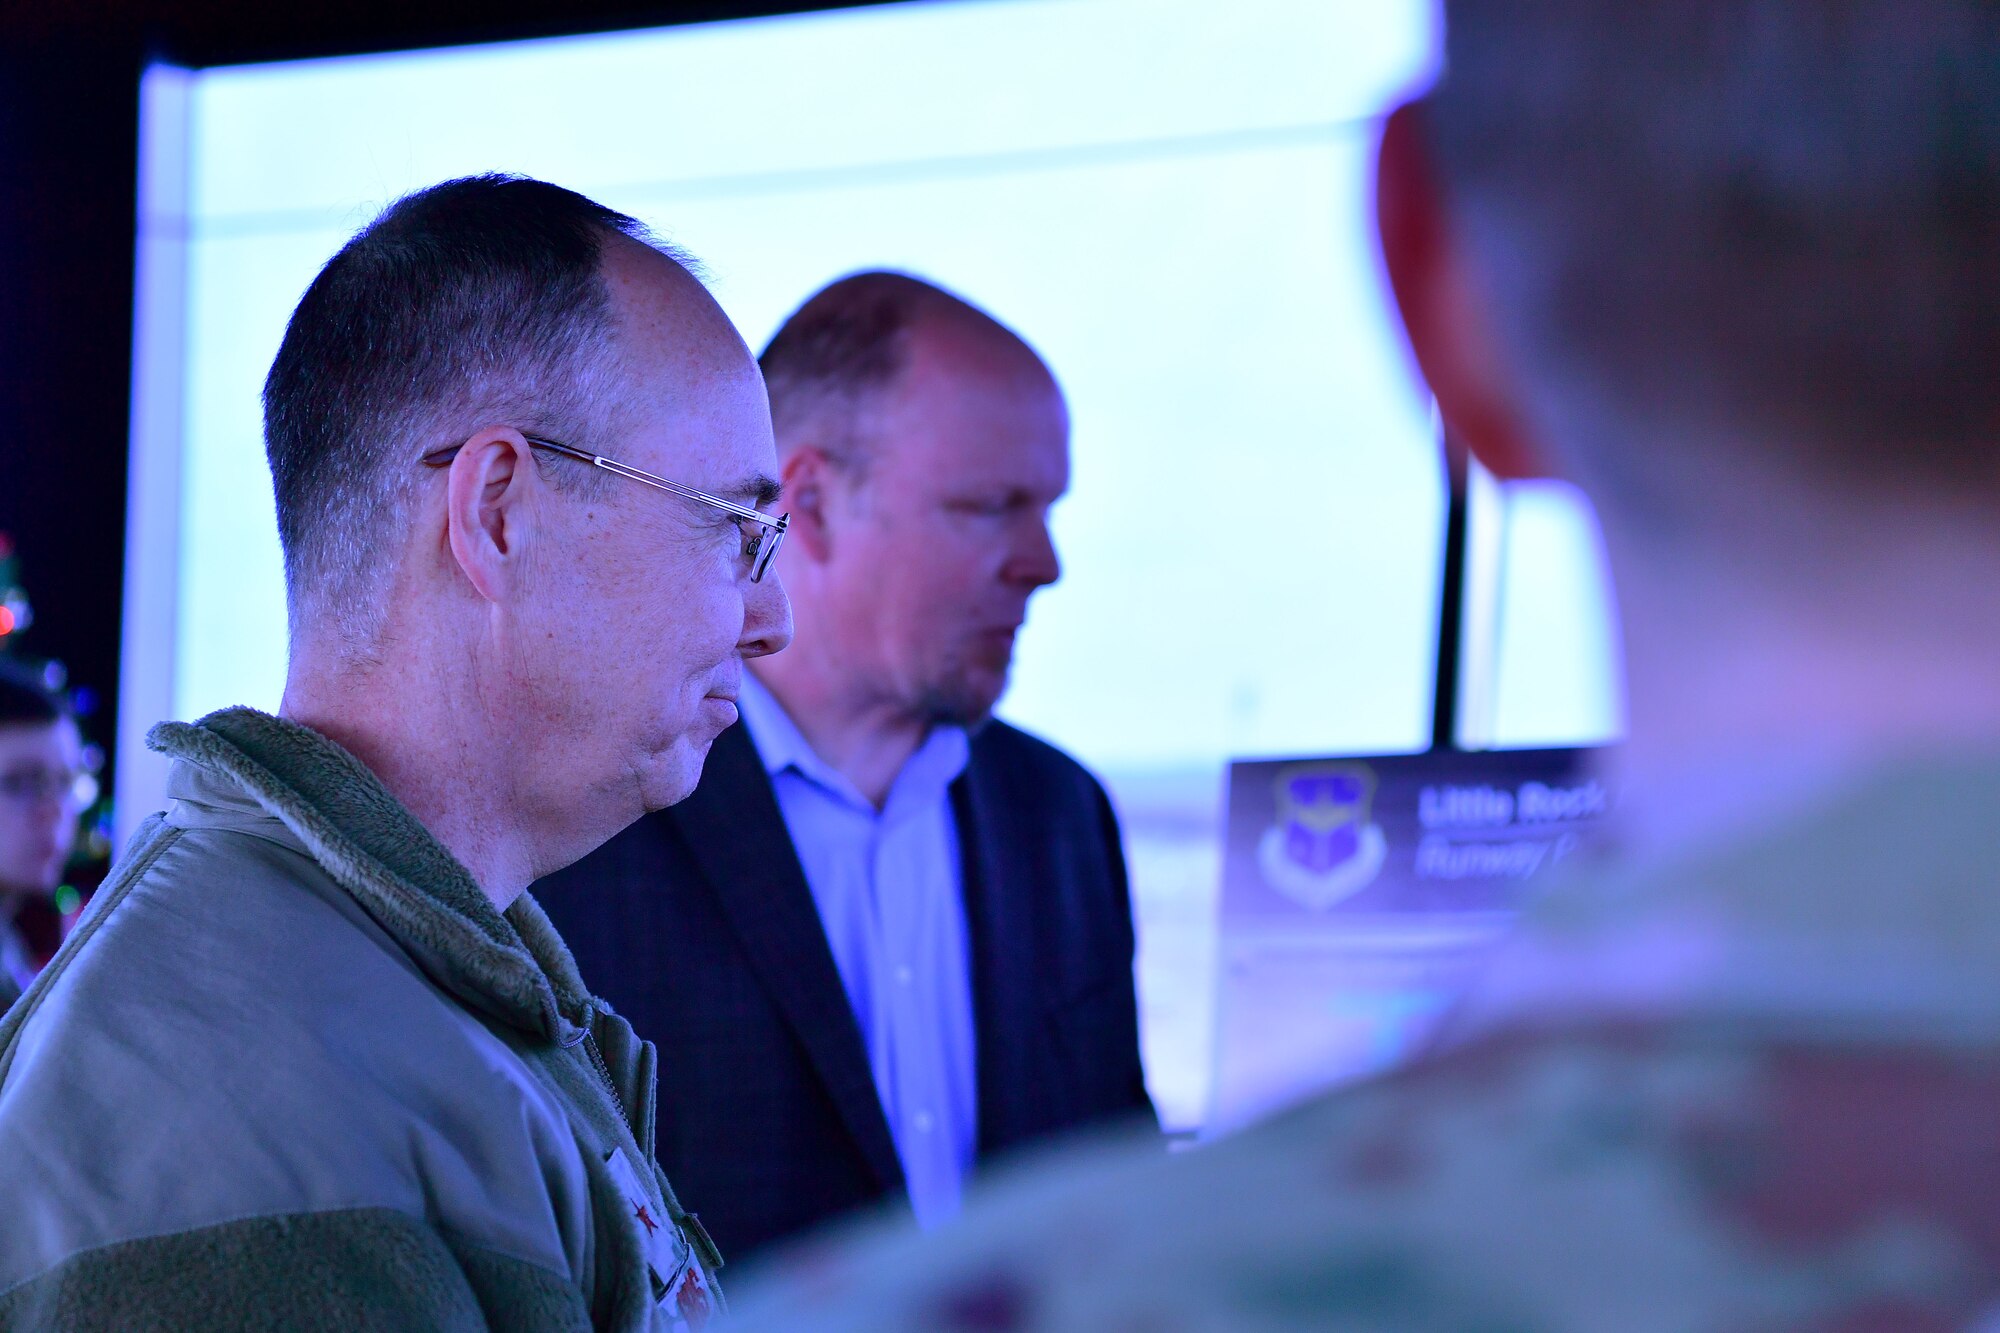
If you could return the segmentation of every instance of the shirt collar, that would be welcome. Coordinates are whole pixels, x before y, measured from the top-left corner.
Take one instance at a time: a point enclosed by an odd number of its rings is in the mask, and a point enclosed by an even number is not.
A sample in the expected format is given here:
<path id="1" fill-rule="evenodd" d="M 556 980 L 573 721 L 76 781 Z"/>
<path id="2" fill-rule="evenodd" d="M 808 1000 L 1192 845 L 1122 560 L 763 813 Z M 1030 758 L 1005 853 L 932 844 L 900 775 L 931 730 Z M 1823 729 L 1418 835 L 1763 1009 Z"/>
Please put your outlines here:
<path id="1" fill-rule="evenodd" d="M 752 674 L 746 671 L 740 685 L 737 702 L 741 719 L 767 773 L 774 776 L 789 767 L 821 764 L 817 756 L 776 697 Z"/>
<path id="2" fill-rule="evenodd" d="M 773 777 L 789 770 L 863 808 L 873 808 L 847 778 L 818 755 L 776 696 L 752 674 L 745 671 L 737 700 L 741 719 L 767 773 Z M 887 805 L 897 806 L 913 798 L 942 796 L 969 763 L 969 738 L 963 727 L 934 725 L 919 748 L 905 764 L 892 787 Z"/>

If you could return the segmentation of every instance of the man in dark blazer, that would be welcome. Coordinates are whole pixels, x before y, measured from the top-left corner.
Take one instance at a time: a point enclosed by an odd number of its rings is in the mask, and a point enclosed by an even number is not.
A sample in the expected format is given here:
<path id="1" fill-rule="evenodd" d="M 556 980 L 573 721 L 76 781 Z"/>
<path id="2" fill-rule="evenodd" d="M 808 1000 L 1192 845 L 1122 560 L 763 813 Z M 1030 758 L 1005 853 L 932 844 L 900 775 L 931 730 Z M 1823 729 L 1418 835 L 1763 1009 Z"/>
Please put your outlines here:
<path id="1" fill-rule="evenodd" d="M 727 1256 L 737 1259 L 872 1200 L 902 1197 L 926 1227 L 952 1216 L 971 1168 L 1014 1146 L 1104 1120 L 1152 1115 L 1139 1059 L 1128 885 L 1116 818 L 1098 781 L 1061 751 L 992 718 L 1030 595 L 1060 576 L 1046 518 L 1068 483 L 1068 417 L 1059 387 L 1037 355 L 1009 329 L 958 298 L 908 275 L 867 272 L 833 283 L 794 313 L 763 354 L 791 526 L 782 572 L 798 618 L 794 646 L 743 679 L 739 723 L 717 739 L 695 795 L 646 819 L 535 889 L 590 984 L 658 1048 L 662 1087 L 657 1157 Z"/>

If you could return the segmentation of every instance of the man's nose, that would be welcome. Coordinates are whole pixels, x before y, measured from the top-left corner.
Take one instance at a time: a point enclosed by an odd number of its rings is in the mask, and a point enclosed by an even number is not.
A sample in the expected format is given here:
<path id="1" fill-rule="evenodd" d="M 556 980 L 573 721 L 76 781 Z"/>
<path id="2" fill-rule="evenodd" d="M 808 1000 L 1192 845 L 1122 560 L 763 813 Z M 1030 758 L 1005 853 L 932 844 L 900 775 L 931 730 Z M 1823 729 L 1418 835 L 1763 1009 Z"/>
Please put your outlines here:
<path id="1" fill-rule="evenodd" d="M 1057 582 L 1061 575 L 1061 565 L 1046 518 L 1036 521 L 1021 537 L 1004 572 L 1009 581 L 1035 588 L 1047 586 Z"/>
<path id="2" fill-rule="evenodd" d="M 793 639 L 793 623 L 790 603 L 779 575 L 771 569 L 761 581 L 750 584 L 746 595 L 744 626 L 738 649 L 744 658 L 758 657 L 782 651 Z"/>

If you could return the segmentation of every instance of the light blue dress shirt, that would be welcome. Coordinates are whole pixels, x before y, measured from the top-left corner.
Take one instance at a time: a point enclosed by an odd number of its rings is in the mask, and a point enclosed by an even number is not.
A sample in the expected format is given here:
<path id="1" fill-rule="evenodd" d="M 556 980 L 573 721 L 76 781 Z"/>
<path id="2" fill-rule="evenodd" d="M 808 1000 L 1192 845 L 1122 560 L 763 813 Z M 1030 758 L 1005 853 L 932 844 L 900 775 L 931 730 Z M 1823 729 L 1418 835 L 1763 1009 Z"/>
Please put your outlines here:
<path id="1" fill-rule="evenodd" d="M 928 1229 L 955 1215 L 977 1143 L 976 1054 L 959 838 L 948 790 L 970 758 L 967 734 L 960 728 L 936 726 L 898 774 L 879 812 L 849 781 L 817 755 L 775 697 L 746 672 L 738 702 L 742 718 L 771 780 L 870 1058 L 875 1085 L 901 1160 L 917 1222 Z"/>

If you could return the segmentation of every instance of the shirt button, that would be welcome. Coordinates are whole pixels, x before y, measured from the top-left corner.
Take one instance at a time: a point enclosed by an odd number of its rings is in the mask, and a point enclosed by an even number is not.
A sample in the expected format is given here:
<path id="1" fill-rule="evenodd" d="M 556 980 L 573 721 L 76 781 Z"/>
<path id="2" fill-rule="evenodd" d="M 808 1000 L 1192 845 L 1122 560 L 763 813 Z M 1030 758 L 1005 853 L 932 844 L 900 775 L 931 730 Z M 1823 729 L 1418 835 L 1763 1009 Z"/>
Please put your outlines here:
<path id="1" fill-rule="evenodd" d="M 894 972 L 895 980 L 901 985 L 907 986 L 913 983 L 914 977 L 912 968 L 907 965 L 899 965 Z"/>
<path id="2" fill-rule="evenodd" d="M 917 1132 L 926 1134 L 930 1133 L 934 1126 L 933 1116 L 927 1111 L 920 1111 L 914 1117 L 913 1122 Z"/>

